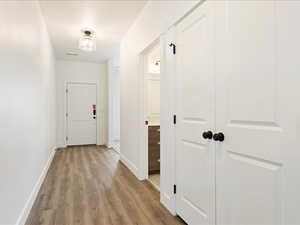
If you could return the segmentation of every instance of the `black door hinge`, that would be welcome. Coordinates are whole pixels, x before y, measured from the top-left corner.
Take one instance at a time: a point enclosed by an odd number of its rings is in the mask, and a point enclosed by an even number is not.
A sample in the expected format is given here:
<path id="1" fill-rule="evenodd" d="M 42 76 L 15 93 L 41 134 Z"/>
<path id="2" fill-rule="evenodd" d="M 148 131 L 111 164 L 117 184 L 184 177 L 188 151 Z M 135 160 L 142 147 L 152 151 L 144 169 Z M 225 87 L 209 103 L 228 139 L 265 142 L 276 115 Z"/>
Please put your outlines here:
<path id="1" fill-rule="evenodd" d="M 174 43 L 170 43 L 169 46 L 173 48 L 173 53 L 175 56 L 176 52 L 176 45 Z"/>
<path id="2" fill-rule="evenodd" d="M 145 125 L 148 125 L 148 121 L 145 121 Z"/>
<path id="3" fill-rule="evenodd" d="M 173 193 L 176 194 L 177 192 L 177 188 L 175 184 L 173 187 Z"/>
<path id="4" fill-rule="evenodd" d="M 175 125 L 177 121 L 176 116 L 177 115 L 173 115 L 173 122 Z"/>

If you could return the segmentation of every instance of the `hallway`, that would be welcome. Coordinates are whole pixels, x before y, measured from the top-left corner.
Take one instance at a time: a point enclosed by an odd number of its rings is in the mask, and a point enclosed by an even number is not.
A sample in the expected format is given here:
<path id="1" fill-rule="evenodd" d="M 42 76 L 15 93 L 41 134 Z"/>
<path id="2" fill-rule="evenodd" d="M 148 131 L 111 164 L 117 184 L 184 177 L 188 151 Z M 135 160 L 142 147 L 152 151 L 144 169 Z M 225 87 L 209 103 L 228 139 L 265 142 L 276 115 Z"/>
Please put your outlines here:
<path id="1" fill-rule="evenodd" d="M 148 0 L 3 0 L 0 4 L 0 225 L 292 225 L 300 225 L 300 163 L 300 62 L 300 0 L 164 0 L 160 1 Z"/>
<path id="2" fill-rule="evenodd" d="M 175 217 L 171 216 L 167 210 L 159 203 L 159 193 L 147 181 L 141 182 L 119 161 L 119 155 L 112 150 L 103 147 L 91 146 L 84 146 L 80 147 L 70 147 L 57 150 L 53 161 L 46 178 L 28 219 L 26 225 L 74 225 L 78 224 L 85 225 L 178 225 L 183 224 Z"/>

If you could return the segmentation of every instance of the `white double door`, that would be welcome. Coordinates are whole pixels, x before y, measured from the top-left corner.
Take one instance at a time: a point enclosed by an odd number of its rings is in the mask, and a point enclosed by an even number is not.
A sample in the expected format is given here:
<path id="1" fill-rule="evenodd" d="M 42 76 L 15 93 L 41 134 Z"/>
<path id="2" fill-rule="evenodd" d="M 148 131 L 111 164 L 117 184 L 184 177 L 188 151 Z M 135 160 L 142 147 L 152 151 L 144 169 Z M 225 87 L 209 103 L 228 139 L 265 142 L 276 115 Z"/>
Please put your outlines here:
<path id="1" fill-rule="evenodd" d="M 293 40 L 295 45 L 297 38 L 288 35 L 299 33 L 286 28 L 297 17 L 295 5 L 300 9 L 299 4 L 290 5 L 286 3 L 268 0 L 264 1 L 241 1 L 224 0 L 205 2 L 176 26 L 177 40 L 176 111 L 177 115 L 176 136 L 176 182 L 177 186 L 176 203 L 176 212 L 190 225 L 214 224 L 225 225 L 291 225 L 300 224 L 300 217 L 296 211 L 300 204 L 300 163 L 299 144 L 296 139 L 300 137 L 299 126 L 300 122 L 299 109 L 299 102 L 295 106 L 295 94 L 299 95 L 295 82 L 299 85 L 300 68 L 293 60 Z M 214 134 L 223 133 L 225 137 L 224 141 L 203 138 L 203 132 L 210 131 Z"/>

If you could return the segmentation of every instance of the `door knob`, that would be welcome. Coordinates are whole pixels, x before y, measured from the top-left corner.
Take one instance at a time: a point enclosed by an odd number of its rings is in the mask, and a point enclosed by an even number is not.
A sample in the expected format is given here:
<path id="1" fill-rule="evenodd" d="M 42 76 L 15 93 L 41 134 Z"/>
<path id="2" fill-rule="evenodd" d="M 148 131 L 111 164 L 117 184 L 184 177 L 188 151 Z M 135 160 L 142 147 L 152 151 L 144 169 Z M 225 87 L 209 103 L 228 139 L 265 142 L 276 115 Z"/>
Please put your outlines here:
<path id="1" fill-rule="evenodd" d="M 225 138 L 224 134 L 222 133 L 217 133 L 213 135 L 213 137 L 214 141 L 218 141 L 223 142 Z"/>
<path id="2" fill-rule="evenodd" d="M 202 133 L 202 137 L 205 139 L 212 139 L 213 137 L 213 133 L 211 131 L 207 131 Z"/>

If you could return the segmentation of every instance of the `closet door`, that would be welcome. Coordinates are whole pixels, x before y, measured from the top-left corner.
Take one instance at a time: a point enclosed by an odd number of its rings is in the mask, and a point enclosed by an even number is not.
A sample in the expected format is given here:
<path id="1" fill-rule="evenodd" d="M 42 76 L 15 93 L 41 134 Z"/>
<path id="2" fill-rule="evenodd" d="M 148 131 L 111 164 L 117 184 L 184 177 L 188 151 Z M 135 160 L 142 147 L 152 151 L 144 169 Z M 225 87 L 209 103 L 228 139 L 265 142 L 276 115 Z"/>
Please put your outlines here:
<path id="1" fill-rule="evenodd" d="M 189 225 L 202 225 L 214 223 L 214 181 L 215 177 L 214 164 L 215 149 L 211 139 L 203 139 L 203 133 L 209 131 L 213 131 L 214 125 L 214 81 L 213 58 L 213 41 L 212 12 L 210 3 L 206 2 L 197 9 L 177 26 L 177 82 L 177 91 L 176 103 L 177 113 L 176 136 L 176 177 L 177 183 L 176 206 L 177 214 L 181 216 Z M 204 136 L 209 138 L 209 132 Z"/>
<path id="2" fill-rule="evenodd" d="M 291 93 L 295 91 L 289 67 L 284 66 L 292 60 L 285 50 L 289 37 L 280 33 L 282 30 L 278 23 L 282 18 L 277 17 L 277 13 L 281 10 L 276 1 L 240 1 L 224 0 L 217 3 L 216 20 L 216 48 L 217 52 L 216 57 L 216 98 L 217 102 L 216 109 L 217 132 L 222 132 L 225 136 L 224 142 L 216 141 L 217 171 L 216 181 L 217 193 L 217 224 L 224 225 L 268 225 L 291 224 L 284 222 L 284 214 L 290 214 L 295 209 L 291 208 L 284 213 L 284 207 L 291 205 L 292 197 L 299 199 L 299 190 L 291 194 L 284 191 L 295 185 L 299 187 L 299 179 L 286 181 L 287 174 L 295 174 L 295 170 L 287 170 L 293 160 L 291 154 L 299 158 L 299 144 L 295 144 L 296 119 L 295 112 L 290 110 L 297 108 L 291 100 Z"/>

